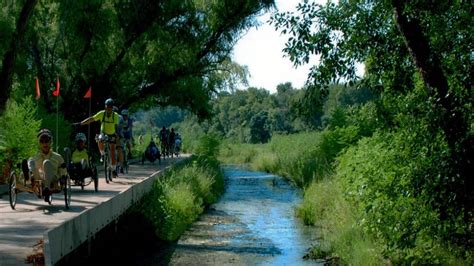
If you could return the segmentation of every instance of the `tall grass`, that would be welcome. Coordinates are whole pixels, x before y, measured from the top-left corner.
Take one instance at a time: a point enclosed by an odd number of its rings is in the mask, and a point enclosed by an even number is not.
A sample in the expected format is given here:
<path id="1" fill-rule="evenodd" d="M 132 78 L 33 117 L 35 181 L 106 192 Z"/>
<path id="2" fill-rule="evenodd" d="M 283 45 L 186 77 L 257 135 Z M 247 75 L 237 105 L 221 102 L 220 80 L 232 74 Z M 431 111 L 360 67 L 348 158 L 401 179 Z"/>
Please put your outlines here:
<path id="1" fill-rule="evenodd" d="M 454 215 L 452 220 L 441 220 L 430 199 L 442 180 L 432 173 L 443 173 L 443 165 L 446 165 L 446 146 L 443 139 L 432 133 L 433 139 L 427 138 L 429 128 L 419 122 L 418 127 L 389 133 L 376 133 L 368 137 L 355 126 L 350 126 L 317 132 L 275 137 L 267 145 L 227 145 L 221 152 L 221 156 L 227 156 L 226 162 L 245 162 L 254 169 L 267 171 L 285 176 L 304 189 L 304 200 L 297 210 L 297 214 L 308 224 L 320 227 L 324 239 L 321 245 L 314 248 L 311 254 L 340 258 L 345 263 L 356 265 L 417 264 L 468 265 L 473 261 L 473 253 L 469 249 L 471 239 L 462 244 L 454 244 L 442 241 L 464 234 L 469 236 L 468 225 Z M 412 134 L 414 129 L 420 134 Z"/>
<path id="2" fill-rule="evenodd" d="M 314 180 L 319 180 L 330 174 L 333 168 L 334 158 L 346 147 L 358 139 L 358 129 L 355 127 L 347 127 L 329 131 L 300 133 L 291 135 L 275 135 L 268 144 L 253 145 L 249 144 L 229 144 L 222 146 L 219 159 L 225 163 L 247 164 L 252 169 L 274 173 L 287 178 L 300 187 L 306 187 Z"/>
<path id="3" fill-rule="evenodd" d="M 224 183 L 223 174 L 220 168 L 220 164 L 212 155 L 217 148 L 219 141 L 210 139 L 213 138 L 209 136 L 202 139 L 201 144 L 202 152 L 192 158 L 183 166 L 175 168 L 167 173 L 154 183 L 152 191 L 138 204 L 134 208 L 131 212 L 138 212 L 142 214 L 154 225 L 156 234 L 160 239 L 168 241 L 175 241 L 203 211 L 206 207 L 215 202 L 224 191 Z"/>

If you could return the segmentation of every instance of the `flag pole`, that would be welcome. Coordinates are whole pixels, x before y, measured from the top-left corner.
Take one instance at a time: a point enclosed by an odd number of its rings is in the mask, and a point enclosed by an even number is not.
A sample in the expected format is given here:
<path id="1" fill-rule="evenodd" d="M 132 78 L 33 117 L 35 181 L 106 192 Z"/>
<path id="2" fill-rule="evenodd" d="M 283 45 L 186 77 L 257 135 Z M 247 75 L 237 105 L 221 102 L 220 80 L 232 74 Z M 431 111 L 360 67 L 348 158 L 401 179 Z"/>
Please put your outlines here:
<path id="1" fill-rule="evenodd" d="M 88 151 L 90 151 L 90 142 L 91 144 L 90 135 L 90 122 L 88 125 L 88 135 L 87 137 L 89 141 L 88 142 Z M 92 93 L 91 96 L 89 98 L 89 116 L 87 117 L 91 117 L 91 107 Z"/>
<path id="2" fill-rule="evenodd" d="M 58 152 L 58 147 L 59 139 L 58 135 L 59 129 L 58 131 L 59 123 L 59 114 L 58 105 L 59 99 L 59 95 L 55 98 L 57 99 L 56 102 L 56 111 L 57 115 L 56 120 L 56 152 Z"/>

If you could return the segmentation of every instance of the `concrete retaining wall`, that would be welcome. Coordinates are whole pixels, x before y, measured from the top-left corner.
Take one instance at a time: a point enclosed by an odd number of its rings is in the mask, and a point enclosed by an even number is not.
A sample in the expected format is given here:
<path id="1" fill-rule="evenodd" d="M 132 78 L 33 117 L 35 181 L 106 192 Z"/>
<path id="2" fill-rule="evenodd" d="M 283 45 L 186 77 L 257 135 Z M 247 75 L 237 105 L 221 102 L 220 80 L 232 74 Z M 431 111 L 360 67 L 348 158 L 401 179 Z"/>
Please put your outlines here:
<path id="1" fill-rule="evenodd" d="M 44 247 L 45 265 L 53 265 L 65 256 L 77 248 L 83 243 L 94 236 L 98 232 L 110 223 L 115 221 L 120 216 L 130 207 L 136 202 L 142 198 L 145 194 L 151 190 L 154 180 L 171 168 L 167 168 L 134 185 L 112 198 L 99 204 L 93 208 L 87 210 L 75 217 L 48 231 L 44 235 Z"/>

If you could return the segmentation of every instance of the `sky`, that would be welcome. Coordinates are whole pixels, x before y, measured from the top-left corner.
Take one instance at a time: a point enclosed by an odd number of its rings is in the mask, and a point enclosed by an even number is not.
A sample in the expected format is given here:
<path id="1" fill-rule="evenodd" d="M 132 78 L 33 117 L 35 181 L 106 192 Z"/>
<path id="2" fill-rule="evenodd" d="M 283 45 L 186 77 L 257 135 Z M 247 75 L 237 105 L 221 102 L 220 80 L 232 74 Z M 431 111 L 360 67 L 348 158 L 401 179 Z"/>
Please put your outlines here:
<path id="1" fill-rule="evenodd" d="M 289 58 L 285 57 L 282 51 L 288 38 L 276 31 L 273 25 L 269 25 L 267 22 L 270 17 L 269 13 L 257 18 L 263 23 L 257 28 L 252 28 L 239 40 L 234 48 L 233 60 L 239 64 L 247 66 L 250 74 L 249 80 L 249 87 L 265 88 L 271 92 L 276 92 L 276 86 L 281 83 L 291 82 L 294 88 L 299 88 L 303 87 L 310 69 L 311 65 L 305 65 L 294 68 Z M 275 0 L 279 12 L 292 11 L 296 11 L 296 7 L 300 0 Z"/>

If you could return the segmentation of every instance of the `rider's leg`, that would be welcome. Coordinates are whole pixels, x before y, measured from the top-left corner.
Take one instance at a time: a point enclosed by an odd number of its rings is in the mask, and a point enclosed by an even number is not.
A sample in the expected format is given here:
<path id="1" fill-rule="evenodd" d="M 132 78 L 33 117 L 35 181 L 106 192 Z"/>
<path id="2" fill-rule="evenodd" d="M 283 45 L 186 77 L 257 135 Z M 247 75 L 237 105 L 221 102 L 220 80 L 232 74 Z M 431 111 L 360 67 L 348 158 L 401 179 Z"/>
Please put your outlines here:
<path id="1" fill-rule="evenodd" d="M 126 141 L 126 145 L 128 154 L 128 157 L 131 158 L 131 153 L 132 147 L 131 140 L 127 140 L 129 141 Z"/>
<path id="2" fill-rule="evenodd" d="M 122 148 L 123 147 L 119 144 L 116 145 L 116 149 L 118 156 L 120 166 L 121 165 L 123 165 L 124 158 Z"/>
<path id="3" fill-rule="evenodd" d="M 122 145 L 118 144 L 116 146 L 116 150 L 118 154 L 119 163 L 120 167 L 120 172 L 123 173 L 124 156 L 123 154 Z M 120 141 L 119 142 L 120 144 Z"/>
<path id="4" fill-rule="evenodd" d="M 112 165 L 111 166 L 113 170 L 113 173 L 114 171 L 116 175 L 116 170 L 115 172 L 116 166 L 116 147 L 115 143 L 109 143 L 109 145 L 111 156 Z"/>
<path id="5" fill-rule="evenodd" d="M 43 167 L 45 184 L 45 188 L 49 188 L 52 189 L 55 181 L 56 181 L 56 173 L 54 166 L 50 160 L 47 159 L 43 161 Z"/>
<path id="6" fill-rule="evenodd" d="M 104 151 L 105 147 L 104 146 L 104 142 L 102 141 L 97 141 L 98 147 L 101 157 L 101 162 L 103 161 L 103 157 L 105 152 Z"/>

